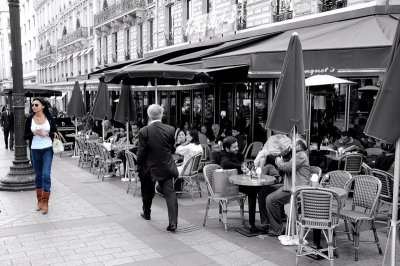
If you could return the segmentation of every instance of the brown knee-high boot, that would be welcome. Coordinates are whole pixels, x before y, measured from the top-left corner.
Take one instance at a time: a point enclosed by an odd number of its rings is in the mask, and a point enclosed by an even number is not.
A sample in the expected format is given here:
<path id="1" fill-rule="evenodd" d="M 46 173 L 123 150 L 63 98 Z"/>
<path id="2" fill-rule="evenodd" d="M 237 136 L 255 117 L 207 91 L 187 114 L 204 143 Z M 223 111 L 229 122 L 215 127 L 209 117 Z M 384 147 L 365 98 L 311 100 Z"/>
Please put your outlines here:
<path id="1" fill-rule="evenodd" d="M 47 214 L 48 210 L 48 203 L 50 195 L 50 192 L 47 192 L 43 190 L 42 197 L 42 212 L 43 214 Z"/>
<path id="2" fill-rule="evenodd" d="M 37 204 L 36 211 L 40 211 L 42 208 L 42 196 L 43 190 L 41 189 L 36 189 L 37 200 L 38 200 Z"/>

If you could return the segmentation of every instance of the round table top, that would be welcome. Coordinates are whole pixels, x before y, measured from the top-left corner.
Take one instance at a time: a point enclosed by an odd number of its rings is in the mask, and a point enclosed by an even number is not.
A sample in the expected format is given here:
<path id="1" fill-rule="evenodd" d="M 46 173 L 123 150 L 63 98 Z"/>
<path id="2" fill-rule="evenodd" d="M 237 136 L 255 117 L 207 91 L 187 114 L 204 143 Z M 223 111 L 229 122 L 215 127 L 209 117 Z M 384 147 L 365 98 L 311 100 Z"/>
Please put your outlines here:
<path id="1" fill-rule="evenodd" d="M 77 134 L 73 133 L 68 133 L 70 134 L 65 134 L 65 137 L 69 137 L 74 138 L 78 136 Z"/>
<path id="2" fill-rule="evenodd" d="M 259 178 L 255 179 L 251 179 L 250 175 L 242 174 L 238 174 L 240 175 L 233 175 L 229 177 L 229 181 L 234 184 L 238 185 L 249 186 L 265 186 L 270 185 L 275 183 L 276 178 L 272 176 L 267 175 L 263 175 Z"/>

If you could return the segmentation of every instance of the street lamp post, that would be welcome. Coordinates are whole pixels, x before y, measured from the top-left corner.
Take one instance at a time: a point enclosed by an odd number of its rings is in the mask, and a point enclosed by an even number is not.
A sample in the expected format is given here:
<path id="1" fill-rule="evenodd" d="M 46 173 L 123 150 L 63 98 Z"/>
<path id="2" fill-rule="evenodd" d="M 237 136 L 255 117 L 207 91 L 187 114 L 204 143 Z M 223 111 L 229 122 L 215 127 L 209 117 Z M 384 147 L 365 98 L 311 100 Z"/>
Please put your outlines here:
<path id="1" fill-rule="evenodd" d="M 11 34 L 12 59 L 13 91 L 13 101 L 14 121 L 15 143 L 15 157 L 9 171 L 6 176 L 0 178 L 0 190 L 9 190 L 13 191 L 30 190 L 35 189 L 35 179 L 34 170 L 27 157 L 27 147 L 26 142 L 23 137 L 24 133 L 25 117 L 24 112 L 25 104 L 25 96 L 23 86 L 22 56 L 21 45 L 20 19 L 19 6 L 19 0 L 8 0 Z"/>

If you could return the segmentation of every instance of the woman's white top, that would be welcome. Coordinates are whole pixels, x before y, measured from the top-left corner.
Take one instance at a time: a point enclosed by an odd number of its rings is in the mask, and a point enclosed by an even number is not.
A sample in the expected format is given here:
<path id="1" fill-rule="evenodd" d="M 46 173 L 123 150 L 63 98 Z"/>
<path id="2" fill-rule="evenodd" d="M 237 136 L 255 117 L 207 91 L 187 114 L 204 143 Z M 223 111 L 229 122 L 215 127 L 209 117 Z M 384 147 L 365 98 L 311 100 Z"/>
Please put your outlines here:
<path id="1" fill-rule="evenodd" d="M 183 168 L 187 162 L 191 157 L 195 155 L 203 152 L 202 146 L 192 143 L 189 144 L 184 146 L 182 145 L 178 146 L 175 153 L 178 154 L 182 155 L 184 158 L 181 166 L 177 167 L 179 174 L 181 174 L 181 172 L 183 169 Z"/>
<path id="2" fill-rule="evenodd" d="M 31 149 L 42 149 L 50 147 L 52 147 L 52 140 L 50 137 L 50 136 L 43 137 L 34 135 L 32 141 Z M 31 130 L 33 132 L 41 129 L 49 133 L 50 131 L 50 124 L 47 118 L 44 124 L 39 124 L 35 123 L 34 119 L 32 117 Z"/>

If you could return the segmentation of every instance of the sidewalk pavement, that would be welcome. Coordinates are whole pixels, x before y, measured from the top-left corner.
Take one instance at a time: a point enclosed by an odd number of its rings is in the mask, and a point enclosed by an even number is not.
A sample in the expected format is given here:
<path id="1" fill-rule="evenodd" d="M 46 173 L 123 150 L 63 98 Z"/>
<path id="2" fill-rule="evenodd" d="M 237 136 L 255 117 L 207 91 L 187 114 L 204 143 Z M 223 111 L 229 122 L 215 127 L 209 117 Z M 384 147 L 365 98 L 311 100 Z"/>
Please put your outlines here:
<path id="1" fill-rule="evenodd" d="M 131 192 L 126 194 L 127 182 L 122 182 L 117 178 L 109 178 L 102 182 L 86 168 L 78 168 L 76 159 L 65 154 L 60 158 L 57 154 L 54 158 L 52 172 L 52 192 L 49 203 L 49 212 L 46 216 L 35 210 L 35 191 L 14 192 L 0 191 L 0 265 L 173 265 L 295 265 L 295 247 L 282 246 L 277 238 L 262 236 L 248 238 L 234 231 L 234 227 L 240 227 L 241 221 L 238 213 L 229 214 L 229 232 L 224 231 L 223 224 L 218 221 L 218 205 L 211 205 L 206 227 L 202 226 L 207 200 L 205 186 L 202 199 L 197 194 L 194 200 L 185 196 L 179 197 L 179 217 L 178 232 L 170 233 L 165 230 L 168 224 L 165 200 L 160 196 L 156 196 L 152 208 L 151 221 L 145 221 L 140 217 L 141 207 L 140 190 L 134 198 Z M 335 265 L 382 265 L 383 255 L 379 255 L 376 246 L 372 244 L 361 244 L 359 262 L 353 261 L 354 251 L 350 242 L 338 242 L 340 257 L 335 259 Z M 14 153 L 5 149 L 2 134 L 0 134 L 0 176 L 6 175 L 14 157 Z M 329 265 L 327 260 L 316 261 L 307 257 L 301 257 L 299 265 Z M 386 232 L 380 231 L 379 236 L 384 251 L 386 245 Z M 372 234 L 367 233 L 367 238 L 372 239 Z"/>

